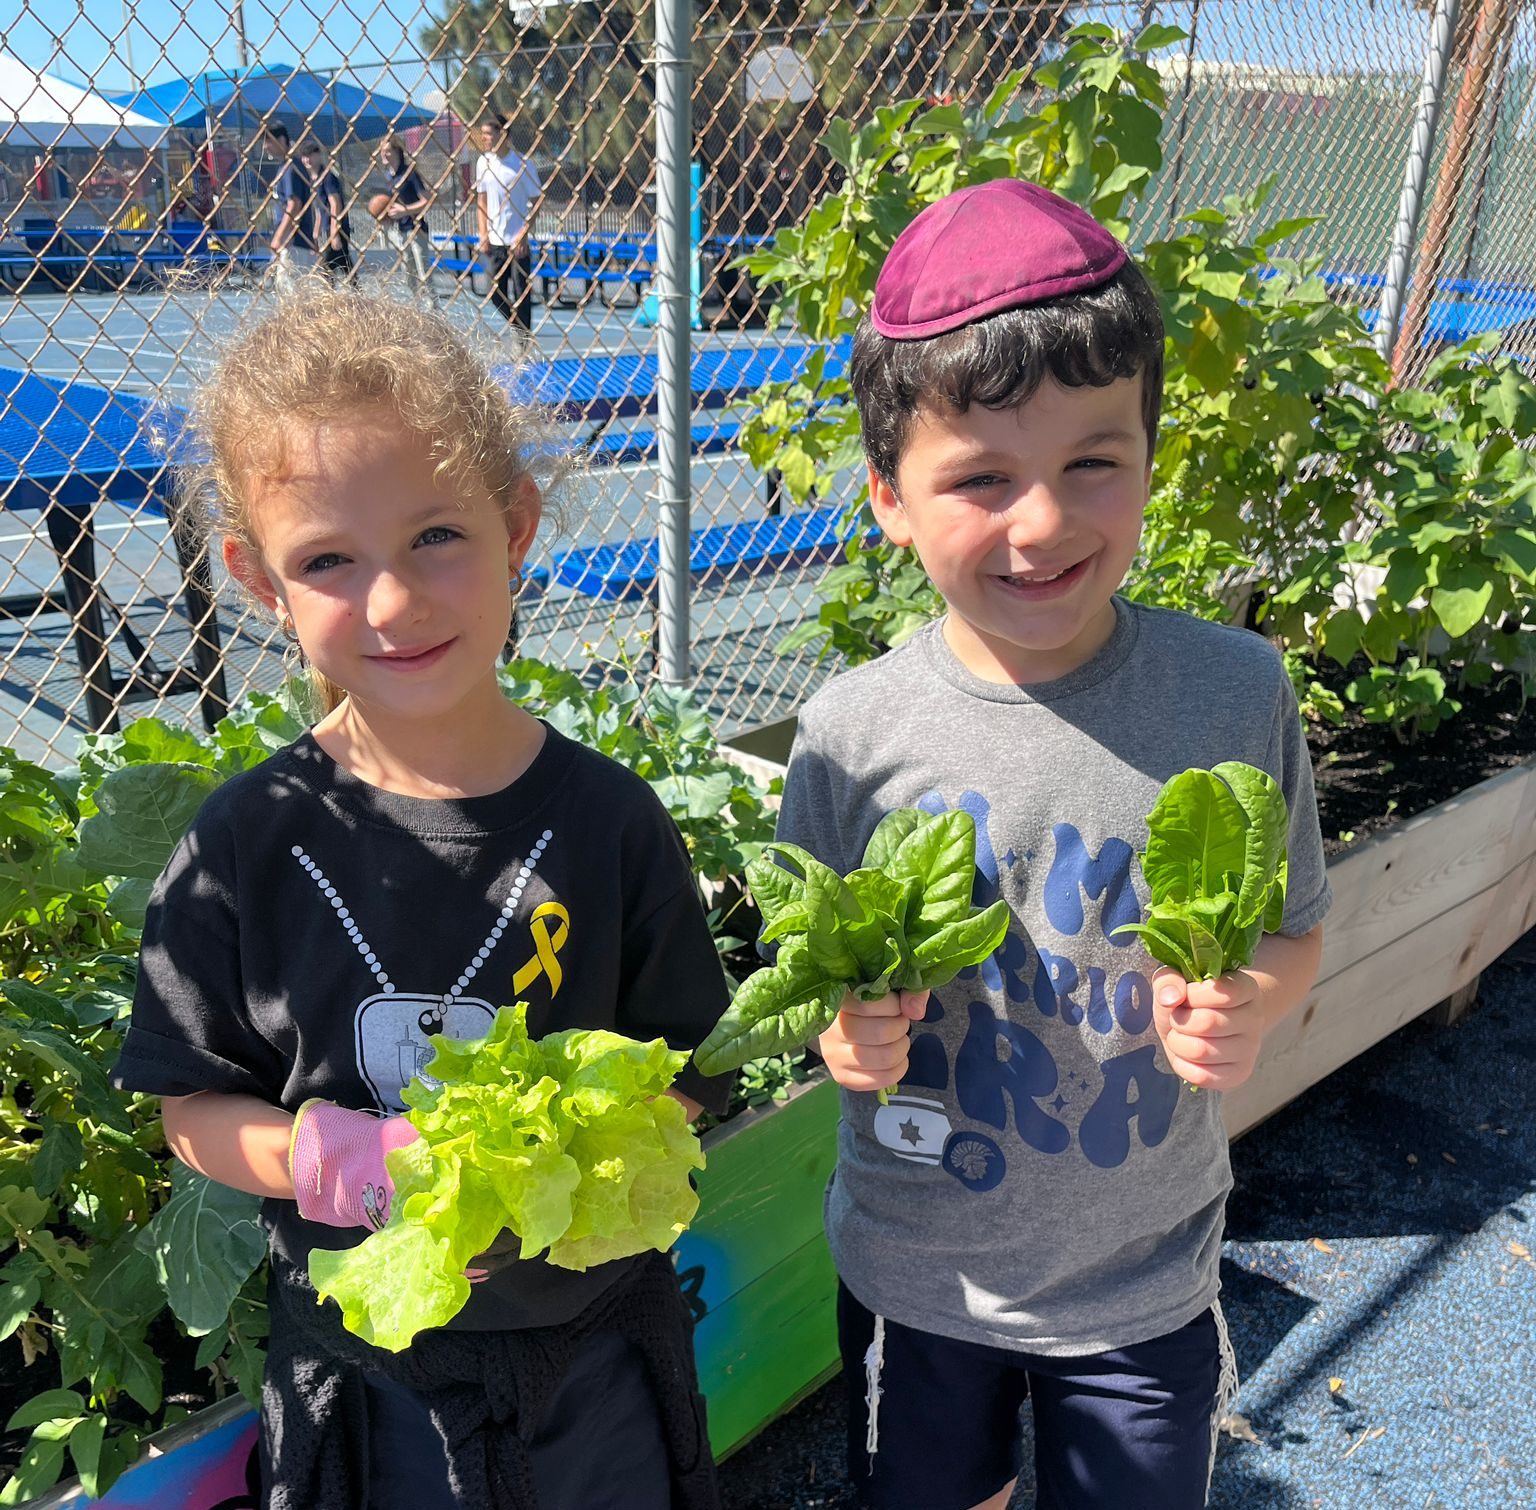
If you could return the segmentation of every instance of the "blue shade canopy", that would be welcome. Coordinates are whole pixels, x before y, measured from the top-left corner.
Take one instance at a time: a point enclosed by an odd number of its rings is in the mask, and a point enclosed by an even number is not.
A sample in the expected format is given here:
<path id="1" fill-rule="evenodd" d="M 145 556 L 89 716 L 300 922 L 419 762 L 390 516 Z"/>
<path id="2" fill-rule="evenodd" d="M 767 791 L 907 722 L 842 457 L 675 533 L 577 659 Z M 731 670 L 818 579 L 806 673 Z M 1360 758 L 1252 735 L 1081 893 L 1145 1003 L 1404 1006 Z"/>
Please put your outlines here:
<path id="1" fill-rule="evenodd" d="M 201 131 L 208 125 L 251 132 L 269 122 L 285 124 L 294 139 L 309 135 L 330 147 L 347 138 L 372 139 L 393 131 L 432 124 L 435 113 L 348 82 L 280 64 L 235 71 L 209 71 L 187 80 L 171 80 L 137 93 L 111 96 L 112 101 L 167 125 Z"/>

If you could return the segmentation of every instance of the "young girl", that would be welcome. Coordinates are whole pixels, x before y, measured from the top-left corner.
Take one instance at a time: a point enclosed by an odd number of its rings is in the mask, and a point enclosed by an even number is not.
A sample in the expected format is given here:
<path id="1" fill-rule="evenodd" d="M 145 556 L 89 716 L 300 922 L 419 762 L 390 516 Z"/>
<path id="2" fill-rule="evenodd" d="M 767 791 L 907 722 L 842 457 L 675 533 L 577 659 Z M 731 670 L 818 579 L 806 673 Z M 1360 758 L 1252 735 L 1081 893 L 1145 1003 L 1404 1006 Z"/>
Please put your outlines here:
<path id="1" fill-rule="evenodd" d="M 389 135 L 379 146 L 379 162 L 389 179 L 392 198 L 386 212 L 386 236 L 391 246 L 409 260 L 421 293 L 429 298 L 434 298 L 431 279 L 433 253 L 425 216 L 430 204 L 430 196 L 420 174 L 407 155 L 400 137 Z"/>
<path id="2" fill-rule="evenodd" d="M 415 306 L 344 292 L 303 290 L 226 353 L 199 406 L 209 460 L 202 476 L 230 571 L 269 609 L 308 662 L 326 711 L 310 733 L 210 797 L 158 883 L 145 927 L 134 1013 L 115 1076 L 122 1087 L 161 1095 L 167 1143 L 208 1177 L 262 1196 L 271 1250 L 271 1335 L 262 1409 L 264 1505 L 280 1510 L 541 1506 L 541 1510 L 656 1510 L 717 1505 L 686 1311 L 667 1255 L 650 1254 L 577 1273 L 522 1259 L 510 1234 L 476 1265 L 487 1272 L 456 1321 L 389 1355 L 344 1331 L 336 1305 L 317 1305 L 305 1263 L 312 1247 L 352 1247 L 387 1218 L 391 1190 L 383 1153 L 414 1138 L 399 1093 L 430 1055 L 429 1035 L 480 1036 L 500 1005 L 526 1000 L 530 1033 L 600 1027 L 692 1048 L 726 1006 L 724 982 L 677 829 L 644 782 L 506 701 L 494 674 L 510 625 L 512 589 L 540 519 L 541 493 L 524 457 L 541 454 L 535 415 L 514 406 L 444 318 Z M 691 1111 L 722 1108 L 726 1085 L 684 1070 L 675 1092 Z"/>

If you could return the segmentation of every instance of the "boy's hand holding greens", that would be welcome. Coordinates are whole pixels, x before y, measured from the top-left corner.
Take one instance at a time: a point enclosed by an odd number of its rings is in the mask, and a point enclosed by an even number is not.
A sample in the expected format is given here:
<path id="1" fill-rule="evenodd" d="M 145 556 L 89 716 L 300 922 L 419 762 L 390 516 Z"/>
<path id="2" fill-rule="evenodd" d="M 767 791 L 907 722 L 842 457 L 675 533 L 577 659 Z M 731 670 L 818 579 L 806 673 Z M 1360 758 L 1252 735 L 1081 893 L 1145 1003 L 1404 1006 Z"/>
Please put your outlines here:
<path id="1" fill-rule="evenodd" d="M 1280 788 L 1268 774 L 1242 762 L 1227 761 L 1210 770 L 1188 769 L 1165 783 L 1147 820 L 1149 839 L 1140 866 L 1152 897 L 1143 922 L 1123 925 L 1120 933 L 1138 935 L 1163 968 L 1154 973 L 1154 1024 L 1172 1069 L 1193 1088 L 1234 1089 L 1251 1077 L 1266 1031 L 1299 1003 L 1316 972 L 1322 939 L 1316 929 L 1294 940 L 1278 934 L 1286 910 L 1288 809 Z"/>
<path id="2" fill-rule="evenodd" d="M 1257 948 L 1252 965 L 1207 981 L 1188 981 L 1177 971 L 1164 966 L 1153 975 L 1155 995 L 1153 1022 L 1172 1071 L 1192 1087 L 1233 1091 L 1252 1077 L 1267 1032 L 1304 1001 L 1318 970 L 1322 937 L 1318 928 L 1296 938 L 1278 934 L 1265 935 Z"/>
<path id="3" fill-rule="evenodd" d="M 842 876 L 797 845 L 775 844 L 748 866 L 748 879 L 765 924 L 759 942 L 777 944 L 777 959 L 742 983 L 725 1015 L 694 1055 L 702 1074 L 717 1075 L 755 1058 L 792 1049 L 825 1032 L 843 1015 L 863 1021 L 854 1040 L 861 1069 L 899 1068 L 898 1033 L 889 1019 L 903 995 L 911 1002 L 987 958 L 1006 937 L 1010 912 L 1001 900 L 985 908 L 972 907 L 976 835 L 972 818 L 962 811 L 934 815 L 908 807 L 887 813 L 868 840 L 861 865 Z M 900 1075 L 868 1088 L 880 1090 Z"/>

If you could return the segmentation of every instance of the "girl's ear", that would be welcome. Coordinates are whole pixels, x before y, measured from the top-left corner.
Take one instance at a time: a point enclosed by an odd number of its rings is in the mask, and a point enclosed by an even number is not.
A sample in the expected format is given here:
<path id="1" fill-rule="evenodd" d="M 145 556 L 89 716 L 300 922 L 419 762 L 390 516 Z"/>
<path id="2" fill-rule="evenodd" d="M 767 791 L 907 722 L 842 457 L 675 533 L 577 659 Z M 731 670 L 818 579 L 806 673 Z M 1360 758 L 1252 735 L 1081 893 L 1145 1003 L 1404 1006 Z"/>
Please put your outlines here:
<path id="1" fill-rule="evenodd" d="M 227 536 L 222 543 L 222 558 L 229 573 L 272 612 L 278 613 L 279 596 L 258 556 L 247 546 Z"/>
<path id="2" fill-rule="evenodd" d="M 894 545 L 904 547 L 912 545 L 912 534 L 907 517 L 893 486 L 870 467 L 868 471 L 868 482 L 871 507 L 877 523 L 887 538 Z"/>
<path id="3" fill-rule="evenodd" d="M 509 577 L 516 578 L 520 573 L 542 518 L 542 496 L 533 478 L 525 476 L 518 485 L 517 496 L 505 516 L 508 535 L 508 557 Z"/>

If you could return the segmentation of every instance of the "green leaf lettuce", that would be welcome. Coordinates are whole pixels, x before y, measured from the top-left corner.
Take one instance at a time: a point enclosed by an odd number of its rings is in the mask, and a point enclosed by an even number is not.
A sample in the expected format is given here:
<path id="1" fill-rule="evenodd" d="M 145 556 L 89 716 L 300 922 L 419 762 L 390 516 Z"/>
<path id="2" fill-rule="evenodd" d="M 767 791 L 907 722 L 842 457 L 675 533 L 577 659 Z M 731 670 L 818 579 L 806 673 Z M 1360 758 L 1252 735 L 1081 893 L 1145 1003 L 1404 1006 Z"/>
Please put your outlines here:
<path id="1" fill-rule="evenodd" d="M 570 1030 L 533 1041 L 527 1035 L 525 1006 L 502 1010 L 484 1039 L 455 1041 L 438 1036 L 425 1076 L 402 1093 L 420 1140 L 386 1155 L 395 1193 L 389 1223 L 353 1249 L 311 1251 L 309 1272 L 320 1296 L 340 1303 L 346 1327 L 375 1345 L 397 1352 L 420 1330 L 442 1325 L 461 1309 L 471 1293 L 463 1272 L 507 1229 L 520 1238 L 520 1255 L 576 1270 L 653 1249 L 665 1251 L 685 1229 L 698 1207 L 689 1176 L 705 1162 L 681 1104 L 663 1093 L 687 1059 L 660 1040 L 644 1043 L 604 1030 Z"/>

